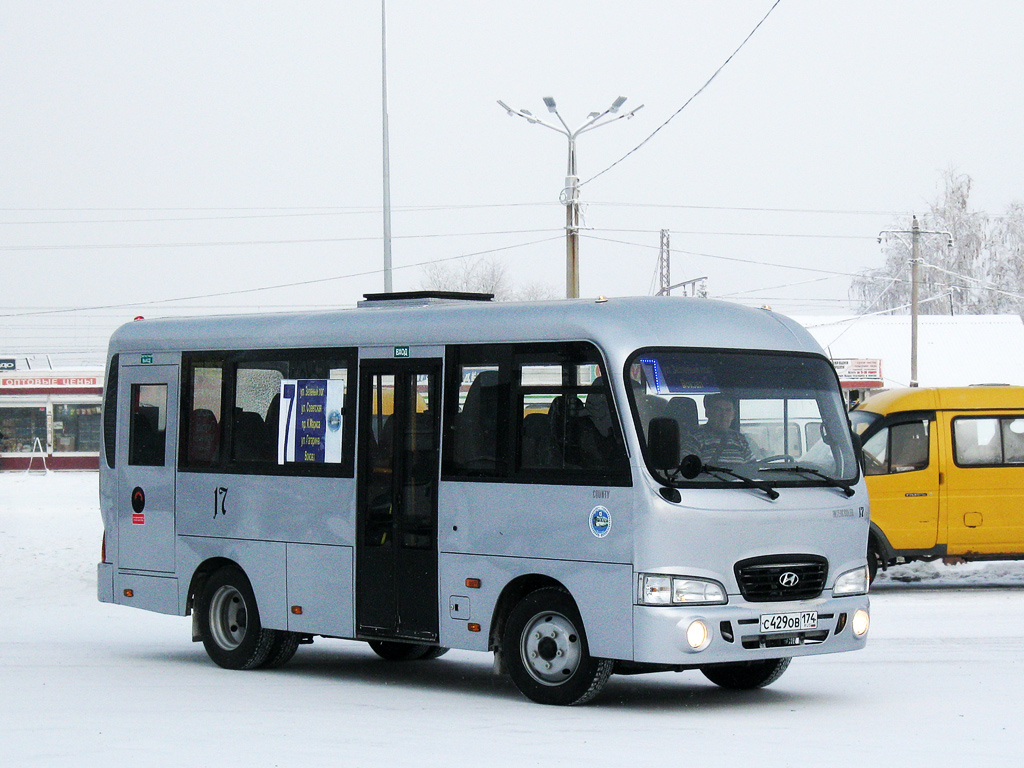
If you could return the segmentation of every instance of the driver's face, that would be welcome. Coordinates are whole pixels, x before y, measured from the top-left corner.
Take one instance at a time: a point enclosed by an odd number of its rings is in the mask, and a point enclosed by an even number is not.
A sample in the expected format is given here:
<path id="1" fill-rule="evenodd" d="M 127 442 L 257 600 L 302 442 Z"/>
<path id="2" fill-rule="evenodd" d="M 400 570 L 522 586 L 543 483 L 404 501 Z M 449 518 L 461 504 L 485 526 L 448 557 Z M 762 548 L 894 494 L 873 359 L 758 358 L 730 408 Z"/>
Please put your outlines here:
<path id="1" fill-rule="evenodd" d="M 726 431 L 731 427 L 735 414 L 734 408 L 731 403 L 724 401 L 718 401 L 707 406 L 706 413 L 708 426 L 715 431 Z"/>

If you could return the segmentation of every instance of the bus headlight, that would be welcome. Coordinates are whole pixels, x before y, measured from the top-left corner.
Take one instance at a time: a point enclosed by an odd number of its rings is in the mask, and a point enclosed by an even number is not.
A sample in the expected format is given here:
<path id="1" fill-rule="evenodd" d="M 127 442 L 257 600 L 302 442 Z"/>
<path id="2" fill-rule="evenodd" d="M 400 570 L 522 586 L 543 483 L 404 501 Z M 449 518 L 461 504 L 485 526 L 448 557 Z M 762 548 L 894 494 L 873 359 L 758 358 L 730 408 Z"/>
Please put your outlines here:
<path id="1" fill-rule="evenodd" d="M 719 583 L 714 581 L 689 577 L 681 577 L 653 574 L 645 574 L 641 575 L 640 602 L 645 605 L 697 605 L 724 604 L 728 601 L 724 587 Z"/>
<path id="2" fill-rule="evenodd" d="M 867 594 L 869 587 L 868 571 L 867 566 L 862 566 L 846 572 L 837 577 L 834 584 L 832 592 L 834 597 L 842 596 Z"/>

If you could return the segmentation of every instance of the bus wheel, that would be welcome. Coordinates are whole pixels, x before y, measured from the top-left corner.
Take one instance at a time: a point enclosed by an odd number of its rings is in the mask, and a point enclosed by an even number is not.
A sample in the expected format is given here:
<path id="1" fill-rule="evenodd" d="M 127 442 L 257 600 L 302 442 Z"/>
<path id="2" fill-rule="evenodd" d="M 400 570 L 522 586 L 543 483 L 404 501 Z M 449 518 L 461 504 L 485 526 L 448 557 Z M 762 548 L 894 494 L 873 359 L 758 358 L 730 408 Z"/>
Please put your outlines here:
<path id="1" fill-rule="evenodd" d="M 767 686 L 779 678 L 789 666 L 792 658 L 783 658 L 758 661 L 743 662 L 715 665 L 701 668 L 702 672 L 708 680 L 723 688 L 738 690 L 748 690 Z"/>
<path id="2" fill-rule="evenodd" d="M 205 648 L 212 661 L 227 669 L 250 669 L 258 667 L 266 661 L 278 636 L 278 631 L 262 629 L 254 595 L 249 581 L 243 572 L 234 566 L 225 566 L 213 573 L 204 586 L 197 602 L 199 631 Z"/>
<path id="3" fill-rule="evenodd" d="M 584 704 L 596 696 L 603 688 L 612 673 L 613 660 L 590 657 L 581 618 L 574 602 L 563 589 L 548 587 L 531 592 L 517 604 L 508 617 L 502 641 L 502 659 L 514 684 L 527 698 L 542 704 L 565 705 Z"/>
<path id="4" fill-rule="evenodd" d="M 294 632 L 275 630 L 264 630 L 276 634 L 266 659 L 258 666 L 265 669 L 273 669 L 283 666 L 294 656 L 300 644 L 301 634 Z"/>
<path id="5" fill-rule="evenodd" d="M 389 641 L 368 641 L 370 648 L 380 657 L 388 661 L 398 661 L 431 660 L 439 657 L 448 651 L 447 647 L 426 644 L 408 643 Z"/>

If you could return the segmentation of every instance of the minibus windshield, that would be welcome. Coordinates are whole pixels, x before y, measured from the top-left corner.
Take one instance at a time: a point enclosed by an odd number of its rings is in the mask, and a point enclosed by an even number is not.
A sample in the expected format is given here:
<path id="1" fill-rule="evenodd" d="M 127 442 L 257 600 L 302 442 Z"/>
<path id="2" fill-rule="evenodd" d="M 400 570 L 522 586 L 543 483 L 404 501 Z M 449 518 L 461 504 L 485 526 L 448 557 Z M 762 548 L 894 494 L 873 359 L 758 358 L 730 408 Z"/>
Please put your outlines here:
<path id="1" fill-rule="evenodd" d="M 630 404 L 648 468 L 661 483 L 682 487 L 724 487 L 742 484 L 748 487 L 834 486 L 850 495 L 859 473 L 843 400 L 833 368 L 823 357 L 807 354 L 660 348 L 640 350 L 631 357 L 626 367 Z"/>

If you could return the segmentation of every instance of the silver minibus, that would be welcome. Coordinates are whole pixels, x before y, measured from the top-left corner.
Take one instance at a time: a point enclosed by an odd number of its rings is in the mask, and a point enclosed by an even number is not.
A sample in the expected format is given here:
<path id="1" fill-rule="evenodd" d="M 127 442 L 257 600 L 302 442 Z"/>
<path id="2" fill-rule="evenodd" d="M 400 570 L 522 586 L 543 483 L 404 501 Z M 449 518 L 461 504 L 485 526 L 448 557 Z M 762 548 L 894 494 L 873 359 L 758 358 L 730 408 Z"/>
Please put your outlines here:
<path id="1" fill-rule="evenodd" d="M 213 662 L 230 669 L 276 668 L 317 637 L 363 640 L 384 660 L 432 660 L 452 648 L 494 652 L 496 665 L 526 697 L 547 704 L 581 704 L 598 694 L 612 673 L 697 670 L 725 689 L 755 688 L 775 681 L 796 656 L 862 649 L 868 632 L 868 500 L 835 371 L 809 334 L 783 315 L 712 300 L 660 297 L 494 304 L 478 294 L 374 294 L 352 310 L 136 321 L 115 331 L 108 346 L 100 490 L 104 534 L 98 584 L 99 600 L 192 618 L 192 640 L 202 641 Z M 781 438 L 757 441 L 767 422 L 779 436 L 814 426 L 814 451 L 804 452 Z"/>

